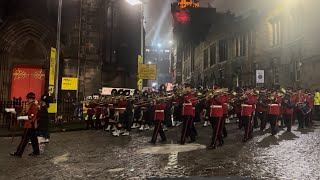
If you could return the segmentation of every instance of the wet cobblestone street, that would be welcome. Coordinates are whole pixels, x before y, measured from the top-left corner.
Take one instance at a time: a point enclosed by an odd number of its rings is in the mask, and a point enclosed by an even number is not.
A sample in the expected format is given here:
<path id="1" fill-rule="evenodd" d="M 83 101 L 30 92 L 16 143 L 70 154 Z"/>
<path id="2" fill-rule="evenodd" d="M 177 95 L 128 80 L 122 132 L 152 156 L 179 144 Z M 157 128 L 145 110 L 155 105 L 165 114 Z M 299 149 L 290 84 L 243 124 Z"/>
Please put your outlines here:
<path id="1" fill-rule="evenodd" d="M 195 144 L 177 145 L 180 134 L 180 128 L 173 128 L 166 132 L 168 139 L 166 144 L 149 145 L 151 131 L 147 132 L 134 132 L 128 137 L 113 137 L 107 132 L 93 130 L 61 133 L 52 133 L 51 142 L 46 145 L 44 153 L 37 157 L 31 157 L 27 155 L 31 150 L 31 144 L 26 148 L 26 152 L 22 158 L 9 157 L 9 153 L 15 151 L 20 139 L 16 137 L 11 144 L 11 138 L 0 138 L 1 147 L 0 152 L 0 179 L 100 179 L 144 179 L 148 177 L 188 177 L 192 176 L 211 177 L 215 176 L 226 177 L 250 177 L 254 179 L 320 179 L 319 171 L 320 167 L 320 135 L 319 125 L 317 121 L 313 128 L 298 130 L 295 126 L 292 133 L 281 130 L 277 136 L 270 136 L 269 129 L 264 132 L 255 130 L 253 139 L 246 143 L 241 143 L 243 131 L 238 130 L 235 124 L 227 124 L 228 136 L 225 140 L 225 145 L 214 150 L 209 150 L 204 147 L 210 143 L 211 127 L 202 128 L 200 124 L 196 126 L 199 134 Z"/>

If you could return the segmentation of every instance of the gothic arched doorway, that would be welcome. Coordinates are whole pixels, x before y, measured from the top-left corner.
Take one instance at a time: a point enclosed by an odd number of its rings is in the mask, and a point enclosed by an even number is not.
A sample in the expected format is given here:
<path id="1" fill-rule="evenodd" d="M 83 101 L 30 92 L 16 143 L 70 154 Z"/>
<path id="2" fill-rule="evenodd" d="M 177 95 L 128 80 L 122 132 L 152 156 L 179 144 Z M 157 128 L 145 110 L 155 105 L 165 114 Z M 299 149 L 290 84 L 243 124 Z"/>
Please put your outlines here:
<path id="1" fill-rule="evenodd" d="M 1 69 L 0 80 L 0 100 L 4 100 L 14 96 L 19 96 L 24 98 L 25 94 L 25 91 L 35 91 L 38 99 L 45 90 L 45 82 L 47 82 L 49 66 L 50 47 L 52 47 L 54 43 L 54 33 L 48 26 L 33 19 L 8 19 L 0 28 L 0 65 Z"/>

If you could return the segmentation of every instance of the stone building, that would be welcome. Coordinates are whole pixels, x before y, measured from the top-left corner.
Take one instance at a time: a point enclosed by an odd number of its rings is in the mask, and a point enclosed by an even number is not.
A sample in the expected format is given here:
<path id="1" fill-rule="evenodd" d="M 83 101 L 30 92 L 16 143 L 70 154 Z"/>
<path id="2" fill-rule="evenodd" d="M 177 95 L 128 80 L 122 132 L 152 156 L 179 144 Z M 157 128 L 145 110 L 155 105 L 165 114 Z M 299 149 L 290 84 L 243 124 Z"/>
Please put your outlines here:
<path id="1" fill-rule="evenodd" d="M 170 71 L 169 73 L 170 65 L 170 53 L 171 55 L 170 48 L 168 47 L 162 47 L 150 46 L 146 46 L 145 53 L 145 62 L 149 64 L 156 64 L 157 66 L 157 79 L 155 80 L 148 80 L 147 88 L 148 87 L 153 87 L 153 85 L 156 85 L 156 88 L 163 84 L 172 82 L 172 77 Z"/>
<path id="2" fill-rule="evenodd" d="M 176 3 L 172 3 L 171 7 L 171 11 L 173 18 L 173 24 L 174 44 L 172 49 L 171 60 L 171 66 L 170 70 L 173 75 L 173 83 L 180 83 L 185 80 L 186 75 L 184 75 L 185 71 L 193 72 L 194 62 L 194 57 L 192 53 L 194 49 L 194 45 L 199 44 L 199 42 L 203 40 L 207 33 L 212 23 L 217 20 L 219 13 L 217 13 L 215 8 L 205 8 L 199 7 L 196 1 L 192 1 L 193 4 L 183 4 L 184 1 L 179 1 Z M 193 66 L 190 66 L 190 70 L 183 65 L 186 64 L 182 61 L 185 61 L 190 64 Z M 186 53 L 187 50 L 190 53 Z"/>
<path id="3" fill-rule="evenodd" d="M 264 70 L 265 74 L 265 86 L 272 87 L 281 85 L 294 87 L 319 88 L 320 79 L 320 74 L 318 70 L 320 66 L 320 54 L 319 47 L 320 40 L 317 32 L 320 27 L 319 21 L 315 21 L 319 14 L 317 8 L 320 2 L 312 0 L 310 1 L 294 0 L 290 1 L 280 1 L 272 0 L 270 1 L 265 1 L 253 11 L 240 17 L 220 16 L 220 20 L 212 22 L 210 30 L 202 41 L 192 44 L 192 46 L 185 45 L 181 50 L 182 53 L 188 55 L 182 59 L 182 83 L 187 82 L 191 82 L 195 85 L 200 85 L 210 86 L 217 84 L 229 87 L 244 86 L 256 86 L 256 70 Z M 195 63 L 194 68 L 188 59 L 194 59 Z"/>
<path id="4" fill-rule="evenodd" d="M 141 15 L 140 8 L 135 6 L 131 6 L 123 0 L 64 0 L 62 8 L 61 48 L 60 61 L 60 77 L 77 77 L 79 72 L 79 97 L 98 93 L 102 86 L 115 87 L 122 87 L 135 88 L 137 80 L 137 56 L 140 52 L 140 23 Z M 56 35 L 58 4 L 58 0 L 32 0 L 32 2 L 25 0 L 2 0 L 0 6 L 0 100 L 4 100 L 15 96 L 21 95 L 21 91 L 15 94 L 17 89 L 24 89 L 42 93 L 47 90 L 48 87 L 50 48 L 56 46 Z M 16 80 L 21 80 L 26 77 L 23 88 L 14 85 Z M 34 89 L 34 84 L 41 84 Z"/>

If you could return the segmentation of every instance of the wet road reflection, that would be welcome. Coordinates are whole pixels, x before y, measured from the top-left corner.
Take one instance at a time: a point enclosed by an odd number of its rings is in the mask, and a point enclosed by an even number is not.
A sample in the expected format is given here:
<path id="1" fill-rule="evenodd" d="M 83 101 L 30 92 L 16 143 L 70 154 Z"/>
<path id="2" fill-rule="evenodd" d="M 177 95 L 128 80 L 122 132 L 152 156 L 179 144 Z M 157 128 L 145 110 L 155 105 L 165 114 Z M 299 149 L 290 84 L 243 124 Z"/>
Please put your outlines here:
<path id="1" fill-rule="evenodd" d="M 167 144 L 160 144 L 153 146 L 147 143 L 150 139 L 150 132 L 142 132 L 133 133 L 131 137 L 123 137 L 115 138 L 104 132 L 96 131 L 87 131 L 60 133 L 52 134 L 52 139 L 41 156 L 35 158 L 25 156 L 19 159 L 8 156 L 9 152 L 15 149 L 18 142 L 18 137 L 12 144 L 10 138 L 0 138 L 1 145 L 0 152 L 0 179 L 65 179 L 144 179 L 148 177 L 177 177 L 200 176 L 206 177 L 215 176 L 235 176 L 250 177 L 254 179 L 320 179 L 319 171 L 320 167 L 320 130 L 318 124 L 314 128 L 299 130 L 294 130 L 290 133 L 282 129 L 277 136 L 270 136 L 269 130 L 262 132 L 255 130 L 253 139 L 246 143 L 241 142 L 242 132 L 237 129 L 236 125 L 227 125 L 228 133 L 224 146 L 214 150 L 205 149 L 205 145 L 208 145 L 210 141 L 211 129 L 198 126 L 199 135 L 196 144 L 187 144 L 183 146 L 175 144 L 179 138 L 179 128 L 168 130 L 167 135 L 170 140 Z"/>

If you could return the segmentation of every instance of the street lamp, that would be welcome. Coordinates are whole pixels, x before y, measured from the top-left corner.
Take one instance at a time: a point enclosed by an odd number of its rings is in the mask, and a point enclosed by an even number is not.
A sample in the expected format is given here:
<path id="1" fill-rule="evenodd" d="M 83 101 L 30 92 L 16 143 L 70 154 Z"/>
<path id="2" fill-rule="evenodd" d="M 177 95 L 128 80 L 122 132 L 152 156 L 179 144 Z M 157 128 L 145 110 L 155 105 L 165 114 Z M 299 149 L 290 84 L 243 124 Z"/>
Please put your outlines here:
<path id="1" fill-rule="evenodd" d="M 55 115 L 55 119 L 57 119 L 58 111 L 58 101 L 59 83 L 59 71 L 60 53 L 60 46 L 61 22 L 62 3 L 62 0 L 59 0 L 58 5 L 58 12 L 57 27 L 57 31 L 56 48 L 56 59 L 55 76 L 55 82 L 54 93 L 57 110 L 56 108 L 56 112 L 57 111 Z"/>
<path id="2" fill-rule="evenodd" d="M 141 4 L 143 3 L 139 0 L 125 0 L 131 5 L 134 5 Z"/>
<path id="3" fill-rule="evenodd" d="M 144 63 L 144 14 L 143 16 L 144 9 L 143 2 L 139 0 L 126 0 L 127 2 L 128 3 L 133 6 L 136 5 L 141 5 L 141 55 L 142 63 Z M 142 83 L 143 85 L 143 81 L 142 79 Z"/>

